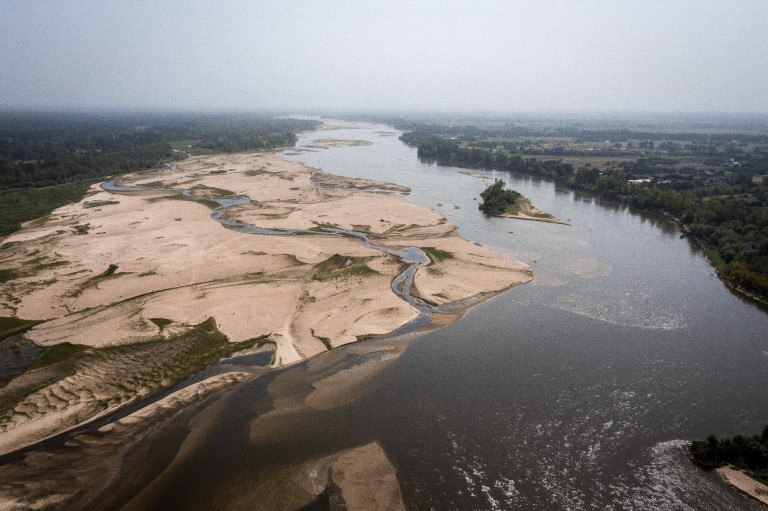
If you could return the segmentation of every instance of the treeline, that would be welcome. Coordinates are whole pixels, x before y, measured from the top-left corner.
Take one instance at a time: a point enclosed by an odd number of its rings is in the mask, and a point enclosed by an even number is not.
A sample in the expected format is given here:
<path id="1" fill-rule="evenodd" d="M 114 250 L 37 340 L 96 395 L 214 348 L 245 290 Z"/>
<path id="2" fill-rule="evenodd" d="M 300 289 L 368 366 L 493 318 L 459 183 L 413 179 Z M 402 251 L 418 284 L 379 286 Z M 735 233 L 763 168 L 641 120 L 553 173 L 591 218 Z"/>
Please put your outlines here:
<path id="1" fill-rule="evenodd" d="M 430 135 L 446 142 L 451 142 L 474 148 L 531 156 L 580 157 L 596 156 L 622 158 L 637 157 L 652 163 L 649 168 L 677 165 L 693 157 L 699 162 L 709 165 L 723 165 L 735 158 L 745 170 L 756 170 L 768 167 L 768 135 L 738 134 L 720 134 L 637 132 L 619 129 L 592 131 L 561 128 L 550 130 L 523 128 L 511 131 L 507 129 L 484 129 L 468 126 L 449 126 L 416 124 L 405 136 L 420 139 Z M 598 147 L 585 147 L 585 144 L 598 144 Z M 421 140 L 429 144 L 429 140 Z"/>
<path id="2" fill-rule="evenodd" d="M 765 142 L 766 136 L 762 134 L 723 132 L 706 132 L 635 130 L 624 128 L 602 129 L 586 129 L 581 127 L 563 126 L 534 127 L 507 123 L 501 126 L 485 128 L 469 124 L 450 125 L 434 123 L 429 124 L 419 121 L 410 122 L 401 120 L 394 123 L 396 128 L 404 131 L 429 133 L 443 138 L 453 138 L 463 142 L 484 141 L 491 138 L 500 139 L 531 138 L 557 138 L 568 139 L 577 143 L 598 143 L 607 141 L 625 143 L 635 140 L 645 144 L 644 149 L 654 148 L 647 143 L 660 142 L 668 149 L 679 148 L 675 144 L 681 141 L 703 147 L 712 147 L 728 145 L 745 145 Z"/>
<path id="3" fill-rule="evenodd" d="M 22 222 L 41 216 L 64 204 L 81 199 L 92 183 L 111 175 L 157 167 L 164 162 L 185 158 L 187 153 L 173 148 L 173 142 L 187 141 L 197 149 L 213 152 L 235 152 L 267 149 L 295 145 L 297 131 L 316 128 L 318 121 L 279 119 L 256 115 L 193 115 L 121 114 L 107 115 L 0 112 L 0 237 L 17 230 Z"/>
<path id="4" fill-rule="evenodd" d="M 576 169 L 573 165 L 557 160 L 540 160 L 509 152 L 499 148 L 462 147 L 455 141 L 425 132 L 407 132 L 400 137 L 405 143 L 417 147 L 419 159 L 458 167 L 482 169 L 492 169 L 547 178 L 575 189 L 593 193 L 644 209 L 659 211 L 677 218 L 690 233 L 701 242 L 722 279 L 763 299 L 768 299 L 768 184 L 757 177 L 759 173 L 768 174 L 768 163 L 737 169 L 716 179 L 694 174 L 682 176 L 665 168 L 659 171 L 651 159 L 641 159 L 613 168 L 600 169 L 586 166 Z M 647 178 L 647 182 L 629 182 L 638 177 L 638 173 Z"/>
<path id="5" fill-rule="evenodd" d="M 706 441 L 693 442 L 688 448 L 691 458 L 698 464 L 708 467 L 717 467 L 726 464 L 730 464 L 736 467 L 750 472 L 750 476 L 768 485 L 768 422 L 763 426 L 762 435 L 736 435 L 731 439 L 720 440 L 713 435 L 707 437 Z"/>

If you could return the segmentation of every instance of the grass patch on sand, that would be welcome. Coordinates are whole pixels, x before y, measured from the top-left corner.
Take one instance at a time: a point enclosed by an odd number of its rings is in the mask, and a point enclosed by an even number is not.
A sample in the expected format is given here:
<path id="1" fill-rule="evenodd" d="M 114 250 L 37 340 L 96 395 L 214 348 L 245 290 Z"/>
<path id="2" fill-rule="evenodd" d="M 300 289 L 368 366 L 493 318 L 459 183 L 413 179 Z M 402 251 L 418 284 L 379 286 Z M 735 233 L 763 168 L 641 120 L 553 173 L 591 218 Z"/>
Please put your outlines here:
<path id="1" fill-rule="evenodd" d="M 336 224 L 326 223 L 321 223 L 313 220 L 312 222 L 315 224 L 314 230 L 333 229 L 337 229 L 340 227 Z"/>
<path id="2" fill-rule="evenodd" d="M 20 334 L 37 324 L 41 321 L 31 320 L 25 320 L 14 317 L 0 317 L 0 340 L 4 339 L 11 336 Z"/>
<path id="3" fill-rule="evenodd" d="M 331 350 L 333 347 L 329 338 L 327 337 L 320 336 L 316 335 L 314 329 L 311 329 L 311 333 L 313 337 L 323 343 L 327 350 Z"/>
<path id="4" fill-rule="evenodd" d="M 27 275 L 32 275 L 40 272 L 41 271 L 66 266 L 70 264 L 68 261 L 60 260 L 51 260 L 46 256 L 41 257 L 30 260 L 24 263 Z"/>
<path id="5" fill-rule="evenodd" d="M 193 196 L 213 197 L 217 197 L 234 196 L 235 194 L 233 191 L 221 188 L 199 185 L 198 185 L 191 188 Z"/>
<path id="6" fill-rule="evenodd" d="M 86 201 L 81 205 L 85 208 L 95 208 L 110 205 L 115 205 L 121 203 L 116 200 L 104 200 L 102 201 Z"/>
<path id="7" fill-rule="evenodd" d="M 173 323 L 173 321 L 169 319 L 163 318 L 149 318 L 149 321 L 155 324 L 160 329 L 161 333 L 165 327 L 168 326 Z"/>
<path id="8" fill-rule="evenodd" d="M 343 256 L 335 253 L 334 255 L 314 266 L 316 272 L 313 276 L 313 280 L 325 281 L 353 277 L 368 277 L 381 274 L 364 263 L 368 258 L 357 258 L 349 256 Z"/>
<path id="9" fill-rule="evenodd" d="M 168 186 L 162 181 L 154 181 L 152 182 L 139 184 L 138 187 L 145 188 L 167 188 Z"/>
<path id="10" fill-rule="evenodd" d="M 22 244 L 22 242 L 18 241 L 15 241 L 11 242 L 7 242 L 0 246 L 0 249 L 8 249 Z"/>
<path id="11" fill-rule="evenodd" d="M 18 270 L 9 268 L 0 269 L 0 283 L 10 282 L 8 281 L 14 280 L 22 276 L 22 275 Z"/>
<path id="12" fill-rule="evenodd" d="M 80 296 L 86 290 L 97 285 L 98 283 L 113 277 L 118 277 L 122 275 L 126 275 L 127 272 L 115 273 L 119 266 L 111 263 L 105 271 L 83 282 L 76 288 L 69 292 L 66 296 L 75 298 Z"/>
<path id="13" fill-rule="evenodd" d="M 84 345 L 72 344 L 68 342 L 63 343 L 41 348 L 43 349 L 36 361 L 31 365 L 29 369 L 37 369 L 67 360 L 88 347 Z"/>
<path id="14" fill-rule="evenodd" d="M 190 201 L 199 203 L 205 205 L 211 209 L 215 209 L 221 205 L 214 200 L 205 198 L 197 197 L 190 197 L 183 195 L 180 193 L 176 193 L 176 194 L 150 198 L 145 200 L 151 203 L 158 202 L 162 200 L 173 200 Z"/>
<path id="15" fill-rule="evenodd" d="M 446 251 L 441 250 L 434 247 L 421 247 L 421 250 L 434 262 L 443 262 L 444 260 L 453 259 L 454 257 L 453 253 Z"/>
<path id="16" fill-rule="evenodd" d="M 539 211 L 531 202 L 528 198 L 520 195 L 513 206 L 508 207 L 505 213 L 512 215 L 518 215 L 520 214 L 543 220 L 554 220 L 555 218 L 553 215 Z"/>
<path id="17" fill-rule="evenodd" d="M 82 235 L 87 234 L 88 232 L 91 228 L 90 224 L 77 224 L 79 225 L 74 225 L 73 228 L 75 232 L 75 234 Z"/>

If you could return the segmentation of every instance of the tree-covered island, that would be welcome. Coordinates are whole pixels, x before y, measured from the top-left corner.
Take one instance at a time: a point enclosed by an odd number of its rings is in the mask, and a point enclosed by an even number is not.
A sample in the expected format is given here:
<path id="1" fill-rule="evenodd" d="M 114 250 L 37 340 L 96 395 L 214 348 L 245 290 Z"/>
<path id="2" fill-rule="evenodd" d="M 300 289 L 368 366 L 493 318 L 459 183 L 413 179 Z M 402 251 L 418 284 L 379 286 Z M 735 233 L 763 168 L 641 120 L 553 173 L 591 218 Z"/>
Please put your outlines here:
<path id="1" fill-rule="evenodd" d="M 514 190 L 505 189 L 505 183 L 501 180 L 496 180 L 495 183 L 487 187 L 480 195 L 483 201 L 478 207 L 485 215 L 492 216 L 499 216 L 505 213 L 511 212 L 515 207 L 518 200 L 522 195 Z"/>
<path id="2" fill-rule="evenodd" d="M 530 200 L 515 190 L 506 189 L 506 185 L 503 180 L 496 180 L 495 183 L 487 187 L 480 195 L 483 201 L 478 207 L 486 216 L 494 216 L 507 217 L 555 223 L 567 224 L 567 223 L 549 214 L 541 212 L 537 207 L 532 204 Z"/>

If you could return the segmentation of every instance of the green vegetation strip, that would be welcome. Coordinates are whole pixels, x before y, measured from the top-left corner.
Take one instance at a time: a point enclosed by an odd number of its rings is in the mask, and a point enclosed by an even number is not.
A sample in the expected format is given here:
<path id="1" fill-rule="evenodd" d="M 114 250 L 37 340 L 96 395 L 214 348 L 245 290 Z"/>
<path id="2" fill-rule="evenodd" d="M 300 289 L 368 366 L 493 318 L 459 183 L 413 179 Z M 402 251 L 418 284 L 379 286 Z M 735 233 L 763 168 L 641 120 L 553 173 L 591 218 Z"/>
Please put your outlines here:
<path id="1" fill-rule="evenodd" d="M 454 257 L 453 253 L 446 251 L 441 250 L 434 247 L 421 247 L 421 250 L 427 254 L 433 261 L 440 262 L 445 261 L 443 260 L 453 259 Z"/>
<path id="2" fill-rule="evenodd" d="M 161 331 L 167 326 L 168 326 L 173 323 L 173 321 L 169 319 L 163 318 L 149 318 L 149 322 L 150 321 L 156 325 L 160 330 Z"/>
<path id="3" fill-rule="evenodd" d="M 205 205 L 211 209 L 215 209 L 221 205 L 214 200 L 206 198 L 194 197 L 190 197 L 177 193 L 178 194 L 167 195 L 148 199 L 148 202 L 152 203 L 157 202 L 164 200 L 175 200 L 196 202 Z"/>
<path id="4" fill-rule="evenodd" d="M 331 350 L 333 347 L 331 341 L 328 337 L 318 336 L 315 333 L 314 329 L 311 329 L 311 333 L 313 337 L 323 343 L 327 350 Z"/>
<path id="5" fill-rule="evenodd" d="M 37 369 L 64 361 L 69 359 L 87 348 L 87 346 L 83 345 L 73 344 L 66 342 L 47 347 L 43 347 L 42 351 L 37 359 L 29 368 L 29 370 Z"/>
<path id="6" fill-rule="evenodd" d="M 29 320 L 25 320 L 13 317 L 0 317 L 0 340 L 23 333 L 41 321 Z"/>

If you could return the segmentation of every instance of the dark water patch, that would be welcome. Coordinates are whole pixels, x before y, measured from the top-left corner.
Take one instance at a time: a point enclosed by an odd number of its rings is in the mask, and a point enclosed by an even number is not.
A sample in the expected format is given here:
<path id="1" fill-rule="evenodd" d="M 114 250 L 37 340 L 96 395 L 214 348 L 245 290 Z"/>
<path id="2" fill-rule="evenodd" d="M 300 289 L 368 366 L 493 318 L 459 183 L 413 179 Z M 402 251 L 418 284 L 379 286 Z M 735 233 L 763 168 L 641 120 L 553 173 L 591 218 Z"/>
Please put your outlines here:
<path id="1" fill-rule="evenodd" d="M 6 339 L 0 342 L 0 386 L 4 386 L 15 376 L 24 372 L 28 367 L 34 363 L 42 351 L 40 347 L 18 335 Z"/>

